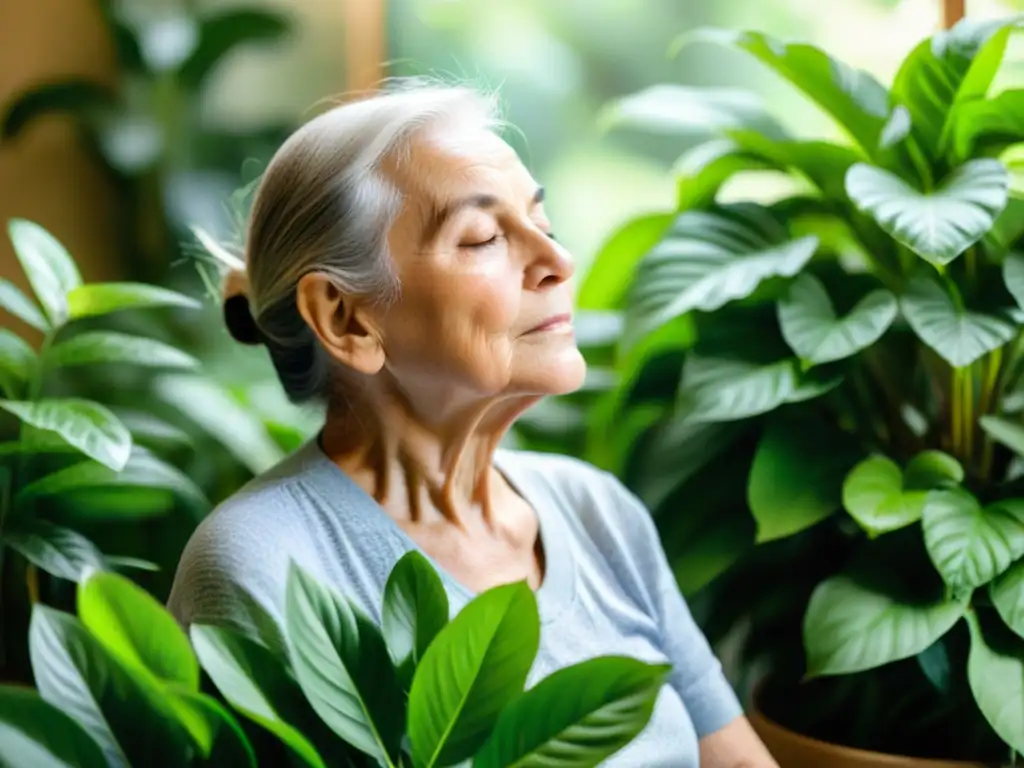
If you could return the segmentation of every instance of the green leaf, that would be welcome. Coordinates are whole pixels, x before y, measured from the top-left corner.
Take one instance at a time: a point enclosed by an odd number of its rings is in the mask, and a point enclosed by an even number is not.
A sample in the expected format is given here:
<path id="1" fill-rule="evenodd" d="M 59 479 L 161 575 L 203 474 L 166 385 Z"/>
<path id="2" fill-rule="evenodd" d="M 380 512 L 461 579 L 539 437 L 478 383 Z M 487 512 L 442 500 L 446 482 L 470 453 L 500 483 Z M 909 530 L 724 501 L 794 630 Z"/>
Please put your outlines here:
<path id="1" fill-rule="evenodd" d="M 131 453 L 131 437 L 129 432 L 106 407 L 90 400 L 70 399 L 44 399 L 33 402 L 0 400 L 0 408 L 14 415 L 24 423 L 36 428 L 57 434 L 70 445 L 91 458 L 117 471 L 124 469 Z"/>
<path id="2" fill-rule="evenodd" d="M 233 708 L 277 737 L 310 768 L 325 768 L 325 764 L 314 747 L 298 728 L 302 723 L 301 713 L 309 709 L 300 689 L 283 665 L 269 650 L 239 634 L 217 627 L 193 624 L 190 631 L 193 645 L 202 665 L 220 692 Z"/>
<path id="3" fill-rule="evenodd" d="M 320 584 L 293 563 L 289 572 L 285 603 L 286 629 L 297 680 L 311 705 L 324 722 L 345 741 L 381 762 L 391 764 L 397 761 L 405 722 L 405 698 L 380 631 L 373 623 L 346 600 Z"/>
<path id="4" fill-rule="evenodd" d="M 1007 419 L 991 415 L 984 415 L 979 420 L 980 425 L 987 435 L 999 443 L 1011 449 L 1020 456 L 1024 457 L 1024 427 Z"/>
<path id="5" fill-rule="evenodd" d="M 977 705 L 996 734 L 1017 752 L 1024 752 L 1024 660 L 1024 649 L 1019 645 L 996 649 L 987 644 L 976 615 L 972 612 L 967 615 L 971 638 L 967 672 L 969 685 Z"/>
<path id="6" fill-rule="evenodd" d="M 103 315 L 123 310 L 138 308 L 171 307 L 194 309 L 200 308 L 200 303 L 191 298 L 170 290 L 156 286 L 138 283 L 95 283 L 81 286 L 70 293 L 67 298 L 70 320 Z"/>
<path id="7" fill-rule="evenodd" d="M 382 628 L 388 649 L 396 666 L 400 669 L 408 664 L 412 666 L 418 665 L 427 649 L 436 636 L 447 624 L 449 616 L 449 603 L 442 581 L 427 559 L 416 551 L 411 550 L 399 560 L 392 570 L 385 586 L 382 613 Z"/>
<path id="8" fill-rule="evenodd" d="M 96 573 L 80 584 L 77 593 L 78 614 L 83 624 L 102 645 L 128 669 L 150 674 L 163 683 L 177 684 L 189 691 L 199 691 L 199 666 L 186 636 L 174 618 L 152 596 L 125 577 L 112 573 Z"/>
<path id="9" fill-rule="evenodd" d="M 953 367 L 962 368 L 971 364 L 986 354 L 1006 344 L 1015 337 L 1017 330 L 1013 323 L 996 316 L 972 311 L 959 304 L 933 279 L 920 275 L 910 281 L 900 301 L 900 307 L 905 318 L 918 337 Z"/>
<path id="10" fill-rule="evenodd" d="M 37 604 L 34 608 L 29 631 L 29 647 L 34 678 L 42 697 L 78 722 L 100 747 L 109 766 L 180 766 L 188 763 L 188 738 L 157 693 L 144 682 L 129 674 L 86 630 L 73 616 Z"/>
<path id="11" fill-rule="evenodd" d="M 109 86 L 98 83 L 93 79 L 74 78 L 35 85 L 30 91 L 18 95 L 12 105 L 7 106 L 0 122 L 0 137 L 7 140 L 16 138 L 30 124 L 38 118 L 50 113 L 71 113 L 77 116 L 107 107 L 113 102 L 114 97 Z"/>
<path id="12" fill-rule="evenodd" d="M 859 210 L 868 215 L 888 234 L 932 264 L 941 266 L 951 262 L 988 232 L 1007 203 L 1009 178 L 1006 169 L 998 160 L 983 158 L 970 161 L 958 167 L 932 192 L 920 192 L 889 171 L 862 163 L 851 167 L 846 178 L 847 193 Z"/>
<path id="13" fill-rule="evenodd" d="M 109 331 L 93 331 L 79 334 L 52 347 L 49 359 L 56 365 L 64 367 L 108 363 L 127 363 L 145 367 L 160 368 L 197 368 L 200 362 L 192 356 L 158 340 Z"/>
<path id="14" fill-rule="evenodd" d="M 239 766 L 256 766 L 255 754 L 244 732 L 232 714 L 213 698 L 201 693 L 171 686 L 166 692 L 169 703 L 178 719 L 189 733 L 201 756 L 209 761 L 210 765 Z"/>
<path id="15" fill-rule="evenodd" d="M 991 504 L 983 509 L 975 497 L 963 489 L 933 490 L 927 497 L 922 520 L 925 542 L 930 558 L 945 582 L 953 589 L 968 589 L 984 585 L 1008 569 L 1013 562 L 1024 554 L 1024 500 L 1007 499 Z"/>
<path id="16" fill-rule="evenodd" d="M 947 600 L 925 603 L 902 602 L 885 593 L 867 588 L 848 575 L 837 575 L 820 583 L 812 595 L 804 620 L 803 634 L 807 657 L 808 676 L 847 674 L 871 669 L 921 653 L 947 632 L 966 611 L 966 601 Z"/>
<path id="17" fill-rule="evenodd" d="M 950 661 L 948 652 L 943 642 L 939 640 L 920 653 L 916 657 L 919 666 L 924 674 L 940 693 L 950 694 Z"/>
<path id="18" fill-rule="evenodd" d="M 779 324 L 786 342 L 801 359 L 813 364 L 820 364 L 843 359 L 871 346 L 882 336 L 896 318 L 898 307 L 896 297 L 888 290 L 874 290 L 861 299 L 845 317 L 839 319 L 823 284 L 811 274 L 805 273 L 798 277 L 783 300 L 778 303 Z"/>
<path id="19" fill-rule="evenodd" d="M 19 382 L 27 381 L 31 376 L 35 366 L 37 357 L 35 352 L 23 339 L 7 329 L 0 328 L 0 373 L 6 373 Z"/>
<path id="20" fill-rule="evenodd" d="M 48 232 L 36 223 L 22 219 L 11 219 L 8 224 L 8 232 L 16 254 L 36 295 L 52 325 L 59 326 L 67 319 L 68 311 L 67 294 L 82 284 L 81 277 L 73 260 L 61 244 Z"/>
<path id="21" fill-rule="evenodd" d="M 212 71 L 236 48 L 258 42 L 278 40 L 288 32 L 289 24 L 285 17 L 268 11 L 247 9 L 230 9 L 202 19 L 198 45 L 182 66 L 178 74 L 182 86 L 189 89 L 199 89 Z"/>
<path id="22" fill-rule="evenodd" d="M 672 215 L 665 213 L 644 214 L 629 221 L 616 230 L 602 246 L 592 262 L 578 292 L 577 304 L 580 309 L 601 310 L 620 309 L 625 298 L 631 278 L 638 262 L 660 239 L 672 220 Z"/>
<path id="23" fill-rule="evenodd" d="M 821 451 L 822 430 L 812 430 L 810 425 L 796 425 L 784 420 L 777 420 L 768 426 L 758 444 L 749 474 L 747 496 L 749 508 L 757 523 L 757 544 L 786 537 L 812 526 L 831 515 L 839 506 L 842 479 L 850 463 L 844 452 L 839 450 Z"/>
<path id="24" fill-rule="evenodd" d="M 902 471 L 895 462 L 883 456 L 872 456 L 859 463 L 849 474 L 842 485 L 843 505 L 864 531 L 873 537 L 905 527 L 921 519 L 929 490 L 945 482 L 960 483 L 963 478 L 963 469 L 953 458 L 934 450 L 917 455 L 908 466 L 906 472 Z"/>
<path id="25" fill-rule="evenodd" d="M 114 413 L 128 429 L 132 436 L 134 442 L 154 446 L 180 447 L 192 445 L 192 439 L 189 434 L 177 426 L 147 412 L 133 409 L 116 408 Z"/>
<path id="26" fill-rule="evenodd" d="M 516 700 L 502 712 L 491 735 L 472 763 L 475 768 L 539 768 L 551 766 L 598 765 L 629 743 L 647 724 L 670 667 L 646 664 L 632 658 L 607 656 L 592 659 L 554 672 Z"/>
<path id="27" fill-rule="evenodd" d="M 977 151 L 977 145 L 995 143 L 1001 145 L 1011 144 L 1024 140 L 1024 90 L 1017 89 L 1005 91 L 990 99 L 972 101 L 960 105 L 953 114 L 953 152 L 955 157 L 962 160 L 970 157 Z"/>
<path id="28" fill-rule="evenodd" d="M 1019 561 L 989 584 L 989 594 L 999 614 L 1008 627 L 1014 631 L 1018 636 L 1024 637 L 1024 561 Z"/>
<path id="29" fill-rule="evenodd" d="M 840 62 L 814 46 L 801 43 L 786 43 L 760 32 L 719 29 L 699 29 L 682 36 L 674 46 L 675 51 L 691 42 L 709 42 L 741 49 L 753 55 L 795 86 L 837 121 L 870 156 L 879 145 L 879 138 L 889 113 L 889 94 L 871 75 Z"/>
<path id="30" fill-rule="evenodd" d="M 408 730 L 414 763 L 420 768 L 450 765 L 469 758 L 479 750 L 492 730 L 502 710 L 522 693 L 526 679 L 539 647 L 540 628 L 535 596 L 524 582 L 492 588 L 475 598 L 438 634 L 418 666 L 410 692 Z"/>
<path id="31" fill-rule="evenodd" d="M 772 277 L 791 277 L 799 272 L 813 256 L 818 244 L 817 237 L 808 236 L 789 241 L 785 232 L 764 209 L 748 206 L 739 206 L 720 212 L 689 211 L 678 216 L 662 240 L 642 259 L 629 295 L 627 315 L 627 337 L 634 342 L 674 318 L 695 310 L 712 312 L 735 300 L 746 298 L 765 280 Z"/>
<path id="32" fill-rule="evenodd" d="M 21 766 L 36 768 L 106 768 L 107 764 L 98 746 L 80 726 L 59 708 L 43 700 L 35 691 L 16 686 L 0 686 L 0 764 L 14 768 Z"/>
<path id="33" fill-rule="evenodd" d="M 893 109 L 879 137 L 879 149 L 890 149 L 900 144 L 910 134 L 912 127 L 912 121 L 909 109 L 898 103 Z"/>
<path id="34" fill-rule="evenodd" d="M 44 332 L 50 329 L 49 323 L 35 303 L 30 299 L 16 286 L 8 280 L 0 278 L 0 307 L 30 326 Z"/>
<path id="35" fill-rule="evenodd" d="M 1006 255 L 1003 264 L 1003 277 L 1005 286 L 1020 308 L 1024 309 L 1024 253 L 1012 252 Z"/>
<path id="36" fill-rule="evenodd" d="M 46 572 L 73 582 L 79 582 L 95 570 L 105 570 L 107 566 L 99 549 L 88 539 L 71 529 L 55 525 L 41 519 L 17 518 L 9 523 L 9 529 L 4 531 L 5 542 L 29 561 Z"/>

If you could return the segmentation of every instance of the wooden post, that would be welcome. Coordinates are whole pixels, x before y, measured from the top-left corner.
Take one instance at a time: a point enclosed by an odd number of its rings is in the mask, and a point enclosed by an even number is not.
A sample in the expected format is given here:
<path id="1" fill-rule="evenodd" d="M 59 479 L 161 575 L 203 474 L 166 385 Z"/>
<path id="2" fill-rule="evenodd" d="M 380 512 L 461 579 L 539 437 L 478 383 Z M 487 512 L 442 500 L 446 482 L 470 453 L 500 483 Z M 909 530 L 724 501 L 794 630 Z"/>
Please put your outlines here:
<path id="1" fill-rule="evenodd" d="M 386 54 L 385 34 L 385 22 L 386 0 L 344 0 L 345 35 L 347 79 L 347 90 L 350 95 L 366 95 L 379 87 L 384 76 L 384 62 Z"/>
<path id="2" fill-rule="evenodd" d="M 965 0 L 942 0 L 943 4 L 943 27 L 948 30 L 964 17 L 965 13 Z"/>

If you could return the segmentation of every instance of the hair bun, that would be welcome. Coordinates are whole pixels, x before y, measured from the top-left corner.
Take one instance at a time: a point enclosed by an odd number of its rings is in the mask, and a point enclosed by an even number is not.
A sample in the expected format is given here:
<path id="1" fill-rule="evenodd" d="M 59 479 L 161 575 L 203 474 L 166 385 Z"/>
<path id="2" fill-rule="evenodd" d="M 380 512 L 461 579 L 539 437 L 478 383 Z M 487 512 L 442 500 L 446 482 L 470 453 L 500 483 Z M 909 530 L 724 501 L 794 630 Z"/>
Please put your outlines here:
<path id="1" fill-rule="evenodd" d="M 232 338 L 241 343 L 249 345 L 258 345 L 263 343 L 263 336 L 250 310 L 248 298 L 243 294 L 237 294 L 226 299 L 223 306 L 225 324 Z"/>

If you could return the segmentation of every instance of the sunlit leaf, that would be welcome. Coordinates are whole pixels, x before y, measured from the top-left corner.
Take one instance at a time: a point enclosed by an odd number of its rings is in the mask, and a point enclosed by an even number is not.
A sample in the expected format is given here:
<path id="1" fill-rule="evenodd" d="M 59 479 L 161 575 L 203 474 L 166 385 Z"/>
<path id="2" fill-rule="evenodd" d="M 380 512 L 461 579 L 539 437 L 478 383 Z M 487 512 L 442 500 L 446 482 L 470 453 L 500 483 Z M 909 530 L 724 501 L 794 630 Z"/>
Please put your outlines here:
<path id="1" fill-rule="evenodd" d="M 201 306 L 196 300 L 173 291 L 157 286 L 138 283 L 94 283 L 84 285 L 70 292 L 67 298 L 70 318 L 75 319 L 108 314 L 118 311 L 137 308 L 174 307 L 197 309 Z"/>
<path id="2" fill-rule="evenodd" d="M 0 408 L 15 416 L 24 423 L 36 428 L 57 434 L 66 442 L 86 455 L 116 471 L 123 469 L 129 458 L 132 446 L 130 433 L 107 408 L 95 402 L 78 399 L 43 399 L 32 402 L 0 400 Z"/>
<path id="3" fill-rule="evenodd" d="M 68 293 L 80 286 L 82 281 L 76 265 L 61 243 L 40 225 L 24 219 L 12 219 L 8 224 L 8 233 L 17 256 L 35 293 L 52 325 L 59 326 L 68 318 Z"/>
<path id="4" fill-rule="evenodd" d="M 192 356 L 158 340 L 109 331 L 91 331 L 78 334 L 53 346 L 48 359 L 54 364 L 65 367 L 83 365 L 115 363 L 126 363 L 144 367 L 163 368 L 197 368 L 200 362 Z"/>
<path id="5" fill-rule="evenodd" d="M 30 299 L 16 286 L 8 280 L 0 278 L 0 307 L 30 326 L 41 331 L 49 330 L 49 322 L 34 302 Z"/>
<path id="6" fill-rule="evenodd" d="M 672 216 L 667 213 L 651 213 L 632 219 L 616 230 L 604 244 L 592 262 L 579 290 L 576 304 L 582 309 L 600 310 L 620 308 L 628 290 L 628 286 L 637 263 L 659 240 L 672 221 Z"/>
<path id="7" fill-rule="evenodd" d="M 432 641 L 448 622 L 449 614 L 449 603 L 442 581 L 428 560 L 416 551 L 412 550 L 399 560 L 390 573 L 384 591 L 381 627 L 391 656 L 400 671 L 404 668 L 413 669 L 419 662 Z"/>
<path id="8" fill-rule="evenodd" d="M 1019 561 L 989 584 L 989 593 L 993 603 L 1004 622 L 1011 629 L 1020 637 L 1024 638 L 1024 561 Z"/>

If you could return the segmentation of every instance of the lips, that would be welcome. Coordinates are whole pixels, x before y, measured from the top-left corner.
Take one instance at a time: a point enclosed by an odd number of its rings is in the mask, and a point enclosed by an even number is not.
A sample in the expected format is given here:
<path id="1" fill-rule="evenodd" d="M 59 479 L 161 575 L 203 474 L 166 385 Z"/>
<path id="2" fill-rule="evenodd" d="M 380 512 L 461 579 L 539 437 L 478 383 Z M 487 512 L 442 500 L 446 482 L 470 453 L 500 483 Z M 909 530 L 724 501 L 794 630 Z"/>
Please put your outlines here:
<path id="1" fill-rule="evenodd" d="M 563 314 L 554 315 L 546 319 L 541 323 L 527 331 L 528 334 L 544 332 L 566 325 L 570 325 L 572 320 L 572 315 L 569 313 L 561 313 Z"/>

